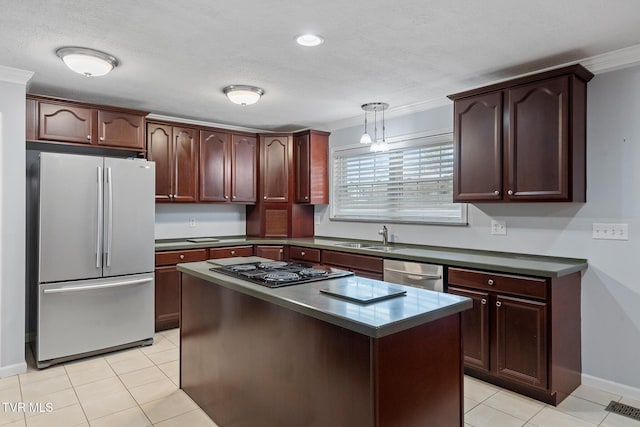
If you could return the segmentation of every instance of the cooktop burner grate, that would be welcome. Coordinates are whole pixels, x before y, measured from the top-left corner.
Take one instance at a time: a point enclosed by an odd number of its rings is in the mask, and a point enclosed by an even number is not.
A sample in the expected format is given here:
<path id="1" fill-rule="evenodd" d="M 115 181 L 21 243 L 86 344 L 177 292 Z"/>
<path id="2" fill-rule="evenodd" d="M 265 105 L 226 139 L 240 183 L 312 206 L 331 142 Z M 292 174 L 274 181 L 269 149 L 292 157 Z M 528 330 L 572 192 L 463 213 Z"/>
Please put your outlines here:
<path id="1" fill-rule="evenodd" d="M 210 268 L 210 270 L 251 282 L 272 288 L 299 284 L 353 275 L 352 272 L 337 269 L 319 265 L 296 263 L 292 263 L 281 261 L 274 261 L 272 262 L 262 262 L 239 264 Z"/>

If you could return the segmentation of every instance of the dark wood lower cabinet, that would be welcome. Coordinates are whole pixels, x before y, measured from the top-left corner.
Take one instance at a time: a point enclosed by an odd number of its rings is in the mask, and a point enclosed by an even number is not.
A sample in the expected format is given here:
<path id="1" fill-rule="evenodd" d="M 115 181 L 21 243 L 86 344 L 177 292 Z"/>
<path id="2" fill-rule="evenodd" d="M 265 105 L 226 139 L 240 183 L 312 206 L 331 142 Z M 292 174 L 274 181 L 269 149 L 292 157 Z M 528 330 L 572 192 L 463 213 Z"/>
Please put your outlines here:
<path id="1" fill-rule="evenodd" d="M 355 254 L 343 252 L 327 250 L 323 250 L 321 256 L 322 264 L 344 270 L 352 271 L 358 276 L 380 280 L 383 280 L 383 258 L 379 257 Z"/>
<path id="2" fill-rule="evenodd" d="M 490 368 L 489 353 L 489 295 L 487 292 L 477 291 L 455 287 L 449 287 L 448 291 L 449 293 L 467 297 L 473 300 L 473 308 L 462 313 L 462 328 L 464 340 L 464 361 L 466 366 L 470 366 L 488 372 Z"/>
<path id="3" fill-rule="evenodd" d="M 547 322 L 547 304 L 543 302 L 532 301 L 501 295 L 497 295 L 495 305 L 495 318 L 496 332 L 495 336 L 496 360 L 496 375 L 505 379 L 522 382 L 528 385 L 544 389 L 547 387 L 547 342 L 546 338 Z"/>
<path id="4" fill-rule="evenodd" d="M 194 249 L 192 250 L 182 250 L 158 252 L 155 255 L 155 330 L 158 331 L 180 327 L 180 275 L 176 268 L 177 263 L 188 262 L 203 261 L 207 259 L 207 249 Z"/>
<path id="5" fill-rule="evenodd" d="M 281 261 L 287 259 L 285 246 L 277 245 L 255 245 L 255 256 Z"/>
<path id="6" fill-rule="evenodd" d="M 465 372 L 481 379 L 532 397 L 550 404 L 557 405 L 581 384 L 580 296 L 580 272 L 557 278 L 528 277 L 475 270 L 448 267 L 448 292 L 471 298 L 474 304 L 472 309 L 462 313 Z"/>
<path id="7" fill-rule="evenodd" d="M 179 326 L 180 306 L 180 275 L 175 266 L 165 266 L 155 268 L 155 327 L 157 331 L 175 328 Z"/>

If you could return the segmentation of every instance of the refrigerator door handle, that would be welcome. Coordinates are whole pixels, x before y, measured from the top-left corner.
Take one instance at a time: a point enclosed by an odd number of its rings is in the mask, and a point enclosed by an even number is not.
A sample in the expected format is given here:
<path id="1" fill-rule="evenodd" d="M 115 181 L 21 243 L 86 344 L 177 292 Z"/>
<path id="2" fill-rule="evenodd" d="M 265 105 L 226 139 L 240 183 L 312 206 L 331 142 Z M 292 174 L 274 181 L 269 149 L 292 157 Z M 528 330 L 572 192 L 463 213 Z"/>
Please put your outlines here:
<path id="1" fill-rule="evenodd" d="M 107 229 L 107 244 L 106 263 L 106 267 L 111 267 L 112 240 L 113 238 L 113 193 L 112 172 L 112 168 L 107 168 L 107 177 L 108 199 L 108 207 L 107 214 L 108 212 Z"/>
<path id="2" fill-rule="evenodd" d="M 45 289 L 43 292 L 46 294 L 65 293 L 81 291 L 99 289 L 118 287 L 131 286 L 151 282 L 153 281 L 153 278 L 147 278 L 145 279 L 140 279 L 117 282 L 105 284 L 95 285 L 80 286 L 64 288 L 59 288 Z"/>
<path id="3" fill-rule="evenodd" d="M 98 166 L 97 169 L 97 185 L 98 189 L 97 194 L 97 222 L 96 253 L 96 268 L 102 268 L 102 239 L 103 207 L 103 176 L 102 167 Z"/>

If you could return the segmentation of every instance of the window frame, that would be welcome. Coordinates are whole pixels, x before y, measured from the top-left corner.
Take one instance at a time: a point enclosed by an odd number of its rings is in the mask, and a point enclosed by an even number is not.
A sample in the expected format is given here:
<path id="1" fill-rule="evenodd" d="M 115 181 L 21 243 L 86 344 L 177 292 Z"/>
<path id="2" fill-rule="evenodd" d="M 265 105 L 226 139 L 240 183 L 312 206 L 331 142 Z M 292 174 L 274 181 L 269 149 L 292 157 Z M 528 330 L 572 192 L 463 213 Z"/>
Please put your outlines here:
<path id="1" fill-rule="evenodd" d="M 329 211 L 329 221 L 335 221 L 348 222 L 377 223 L 382 222 L 404 224 L 439 225 L 454 226 L 468 226 L 468 205 L 465 203 L 457 203 L 460 207 L 460 215 L 458 220 L 434 221 L 432 216 L 430 220 L 412 220 L 389 216 L 373 218 L 336 216 L 336 193 L 337 189 L 335 184 L 337 158 L 342 153 L 351 151 L 357 154 L 367 154 L 370 149 L 369 145 L 365 146 L 358 144 L 354 145 L 335 147 L 331 149 L 331 172 L 330 176 L 331 182 L 331 201 Z M 449 141 L 454 149 L 454 144 L 453 133 L 449 130 L 442 130 L 440 131 L 424 132 L 386 138 L 389 149 L 388 151 L 439 144 Z M 451 193 L 453 196 L 453 172 L 451 178 Z M 453 166 L 453 157 L 451 161 Z M 383 155 L 385 152 L 379 153 Z"/>

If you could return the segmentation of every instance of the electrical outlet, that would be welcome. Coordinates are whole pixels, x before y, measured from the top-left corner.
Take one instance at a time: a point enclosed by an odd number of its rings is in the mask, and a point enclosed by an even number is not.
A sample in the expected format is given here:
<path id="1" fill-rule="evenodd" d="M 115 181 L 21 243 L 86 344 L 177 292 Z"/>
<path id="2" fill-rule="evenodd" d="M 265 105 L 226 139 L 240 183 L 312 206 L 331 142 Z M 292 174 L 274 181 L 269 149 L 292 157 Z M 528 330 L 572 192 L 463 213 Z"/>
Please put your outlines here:
<path id="1" fill-rule="evenodd" d="M 593 223 L 592 236 L 593 239 L 620 240 L 628 240 L 628 224 L 624 223 Z"/>
<path id="2" fill-rule="evenodd" d="M 505 235 L 507 234 L 507 230 L 506 221 L 502 221 L 492 220 L 491 223 L 491 234 L 494 235 Z"/>
<path id="3" fill-rule="evenodd" d="M 196 219 L 194 217 L 190 217 L 189 220 L 189 227 L 196 227 Z"/>

